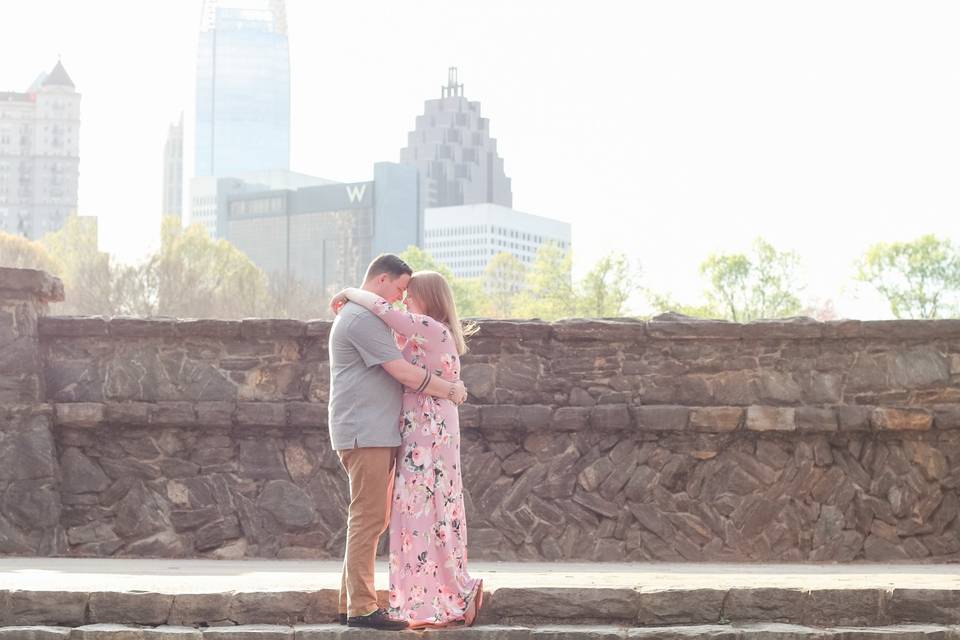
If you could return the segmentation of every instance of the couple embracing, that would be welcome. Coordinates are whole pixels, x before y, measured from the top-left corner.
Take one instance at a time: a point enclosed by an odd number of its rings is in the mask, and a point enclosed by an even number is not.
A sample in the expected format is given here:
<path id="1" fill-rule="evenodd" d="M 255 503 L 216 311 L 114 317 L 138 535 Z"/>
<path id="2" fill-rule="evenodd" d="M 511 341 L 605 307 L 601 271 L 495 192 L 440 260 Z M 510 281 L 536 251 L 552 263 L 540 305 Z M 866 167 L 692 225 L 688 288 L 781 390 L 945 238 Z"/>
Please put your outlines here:
<path id="1" fill-rule="evenodd" d="M 461 475 L 458 407 L 468 396 L 460 377 L 460 357 L 466 350 L 464 334 L 448 282 L 437 272 L 414 272 L 400 257 L 384 253 L 369 265 L 362 288 L 349 288 L 336 295 L 330 303 L 336 315 L 329 338 L 330 373 L 329 427 L 332 444 L 349 479 L 350 495 L 346 547 L 338 610 L 341 624 L 376 629 L 422 628 L 474 623 L 482 601 L 482 580 L 471 578 L 467 570 L 467 537 Z M 380 537 L 389 527 L 389 608 L 378 603 L 374 580 L 376 551 Z M 405 311 L 394 306 L 403 300 Z"/>

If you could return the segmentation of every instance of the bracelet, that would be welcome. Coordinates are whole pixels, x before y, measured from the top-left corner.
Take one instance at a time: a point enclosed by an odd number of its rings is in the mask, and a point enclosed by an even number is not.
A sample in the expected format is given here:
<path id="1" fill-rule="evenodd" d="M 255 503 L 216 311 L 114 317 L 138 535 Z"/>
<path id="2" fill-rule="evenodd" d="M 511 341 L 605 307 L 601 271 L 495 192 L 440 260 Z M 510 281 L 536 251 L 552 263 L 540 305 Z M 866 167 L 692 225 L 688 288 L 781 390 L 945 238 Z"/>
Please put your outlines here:
<path id="1" fill-rule="evenodd" d="M 455 384 L 451 382 L 448 392 L 447 396 L 448 400 L 453 401 L 453 398 L 455 390 Z"/>
<path id="2" fill-rule="evenodd" d="M 432 378 L 432 374 L 429 370 L 425 370 L 425 375 L 423 380 L 419 387 L 416 389 L 416 393 L 420 393 L 425 391 L 430 382 Z"/>

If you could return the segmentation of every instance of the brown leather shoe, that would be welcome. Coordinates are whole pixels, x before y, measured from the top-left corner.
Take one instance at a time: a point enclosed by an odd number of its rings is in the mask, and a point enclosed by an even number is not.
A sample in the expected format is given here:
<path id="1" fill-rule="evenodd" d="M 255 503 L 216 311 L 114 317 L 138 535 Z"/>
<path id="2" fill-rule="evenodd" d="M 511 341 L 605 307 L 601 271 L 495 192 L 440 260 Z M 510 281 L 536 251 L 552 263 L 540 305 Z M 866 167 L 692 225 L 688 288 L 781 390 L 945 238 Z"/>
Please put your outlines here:
<path id="1" fill-rule="evenodd" d="M 407 629 L 409 626 L 406 621 L 395 619 L 389 616 L 388 612 L 383 608 L 379 608 L 370 614 L 363 616 L 352 616 L 347 618 L 347 627 L 358 627 L 382 630 L 400 630 Z"/>

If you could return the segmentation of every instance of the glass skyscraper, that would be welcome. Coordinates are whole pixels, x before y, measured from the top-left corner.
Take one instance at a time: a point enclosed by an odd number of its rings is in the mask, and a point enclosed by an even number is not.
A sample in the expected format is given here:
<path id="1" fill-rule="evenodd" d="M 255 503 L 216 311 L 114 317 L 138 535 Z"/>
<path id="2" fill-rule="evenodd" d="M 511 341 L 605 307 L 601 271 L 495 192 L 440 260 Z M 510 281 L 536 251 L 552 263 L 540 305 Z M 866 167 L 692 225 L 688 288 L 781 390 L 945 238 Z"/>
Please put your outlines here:
<path id="1" fill-rule="evenodd" d="M 290 130 L 290 73 L 288 40 L 284 0 L 204 0 L 197 64 L 195 176 L 229 176 L 247 172 L 289 168 Z"/>

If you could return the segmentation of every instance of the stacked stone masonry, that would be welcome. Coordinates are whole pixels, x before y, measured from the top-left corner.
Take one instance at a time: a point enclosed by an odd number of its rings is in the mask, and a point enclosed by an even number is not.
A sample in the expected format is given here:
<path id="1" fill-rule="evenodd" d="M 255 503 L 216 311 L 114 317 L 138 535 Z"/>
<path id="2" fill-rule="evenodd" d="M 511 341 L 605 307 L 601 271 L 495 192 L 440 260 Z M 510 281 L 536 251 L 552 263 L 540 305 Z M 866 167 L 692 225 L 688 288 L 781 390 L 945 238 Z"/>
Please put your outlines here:
<path id="1" fill-rule="evenodd" d="M 821 323 L 802 319 L 744 324 L 677 319 L 648 321 L 483 322 L 462 369 L 472 397 L 461 409 L 463 475 L 467 492 L 470 558 L 497 560 L 878 561 L 948 561 L 960 558 L 960 320 Z M 57 284 L 38 279 L 30 295 L 3 284 L 10 274 L 37 274 L 0 268 L 0 553 L 84 556 L 329 558 L 341 555 L 348 488 L 326 433 L 328 323 L 262 319 L 237 321 L 44 316 Z"/>

